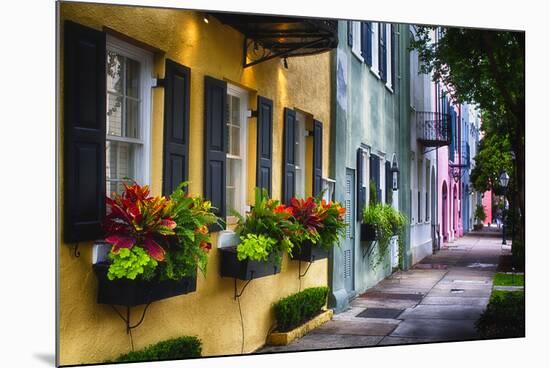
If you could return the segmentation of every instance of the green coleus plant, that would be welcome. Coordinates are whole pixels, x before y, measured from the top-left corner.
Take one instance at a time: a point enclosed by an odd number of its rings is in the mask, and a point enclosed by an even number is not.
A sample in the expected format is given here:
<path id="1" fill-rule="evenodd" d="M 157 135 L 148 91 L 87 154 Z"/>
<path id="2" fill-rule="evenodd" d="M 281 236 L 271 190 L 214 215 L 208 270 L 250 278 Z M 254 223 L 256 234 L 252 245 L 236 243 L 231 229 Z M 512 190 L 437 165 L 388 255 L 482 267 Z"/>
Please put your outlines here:
<path id="1" fill-rule="evenodd" d="M 273 238 L 267 237 L 261 234 L 252 234 L 250 233 L 245 236 L 240 236 L 241 242 L 237 247 L 237 256 L 238 260 L 243 260 L 248 259 L 256 261 L 267 261 L 272 250 L 277 245 L 277 241 Z"/>

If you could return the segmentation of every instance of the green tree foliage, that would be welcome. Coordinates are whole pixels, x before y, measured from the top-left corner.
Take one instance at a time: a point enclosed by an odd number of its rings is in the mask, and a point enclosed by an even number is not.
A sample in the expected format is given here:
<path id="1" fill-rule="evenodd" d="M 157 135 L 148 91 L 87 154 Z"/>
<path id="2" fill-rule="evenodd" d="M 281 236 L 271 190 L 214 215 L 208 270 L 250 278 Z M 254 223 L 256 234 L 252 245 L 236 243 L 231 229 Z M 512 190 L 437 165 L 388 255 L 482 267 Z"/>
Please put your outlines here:
<path id="1" fill-rule="evenodd" d="M 416 37 L 411 42 L 411 48 L 418 50 L 422 73 L 433 73 L 433 80 L 447 86 L 450 95 L 455 102 L 477 104 L 483 112 L 483 124 L 485 132 L 484 145 L 475 159 L 477 170 L 474 174 L 475 186 L 480 187 L 495 184 L 495 165 L 502 164 L 499 170 L 506 167 L 510 160 L 501 149 L 508 144 L 514 154 L 513 169 L 510 174 L 511 180 L 508 190 L 508 195 L 518 227 L 516 235 L 518 240 L 524 239 L 524 207 L 525 127 L 525 32 L 498 31 L 458 28 L 439 28 L 427 26 L 416 27 Z M 487 159 L 498 151 L 497 159 Z"/>
<path id="2" fill-rule="evenodd" d="M 499 177 L 502 170 L 506 170 L 508 173 L 512 173 L 512 158 L 510 152 L 510 144 L 508 136 L 504 135 L 491 134 L 486 136 L 480 141 L 479 150 L 475 158 L 475 166 L 472 171 L 470 177 L 471 182 L 474 189 L 479 192 L 484 192 L 493 189 L 500 191 Z"/>

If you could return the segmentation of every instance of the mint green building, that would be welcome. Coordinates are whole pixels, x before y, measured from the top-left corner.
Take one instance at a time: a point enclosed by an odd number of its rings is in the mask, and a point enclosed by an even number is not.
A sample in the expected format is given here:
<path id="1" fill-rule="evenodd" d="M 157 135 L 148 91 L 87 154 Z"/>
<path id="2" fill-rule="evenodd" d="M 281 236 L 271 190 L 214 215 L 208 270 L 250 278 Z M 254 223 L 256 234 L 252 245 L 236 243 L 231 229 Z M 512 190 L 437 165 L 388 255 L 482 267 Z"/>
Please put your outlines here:
<path id="1" fill-rule="evenodd" d="M 332 132 L 330 177 L 335 178 L 335 199 L 345 204 L 348 230 L 339 247 L 335 247 L 329 265 L 329 281 L 332 290 L 330 303 L 337 313 L 347 308 L 350 300 L 392 273 L 399 266 L 407 269 L 411 259 L 408 231 L 406 237 L 403 257 L 399 256 L 397 239 L 393 238 L 385 254 L 380 254 L 377 242 L 361 241 L 362 212 L 375 192 L 378 201 L 391 204 L 406 215 L 410 215 L 410 135 L 409 42 L 409 25 L 351 21 L 338 21 L 339 46 L 333 54 Z M 393 187 L 392 166 L 399 169 L 397 187 Z M 375 187 L 375 191 L 369 190 L 371 181 Z"/>

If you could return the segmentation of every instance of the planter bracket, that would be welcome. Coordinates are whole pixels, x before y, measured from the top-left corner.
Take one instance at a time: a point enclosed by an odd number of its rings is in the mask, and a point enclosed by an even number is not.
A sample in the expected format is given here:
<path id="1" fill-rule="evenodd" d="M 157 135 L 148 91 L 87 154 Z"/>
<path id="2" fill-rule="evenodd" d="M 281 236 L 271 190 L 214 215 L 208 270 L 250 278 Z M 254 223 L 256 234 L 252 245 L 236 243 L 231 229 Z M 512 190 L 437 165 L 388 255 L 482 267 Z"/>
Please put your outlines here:
<path id="1" fill-rule="evenodd" d="M 251 274 L 251 278 L 245 283 L 240 292 L 237 292 L 237 278 L 234 278 L 234 300 L 241 297 L 245 289 L 253 279 L 254 270 L 249 273 Z"/>
<path id="2" fill-rule="evenodd" d="M 299 264 L 299 278 L 300 278 L 304 277 L 307 273 L 312 264 L 315 260 L 315 256 L 313 254 L 311 262 L 307 262 L 309 263 L 306 269 L 302 275 L 301 270 L 301 265 L 302 261 L 300 259 Z"/>
<path id="3" fill-rule="evenodd" d="M 374 248 L 374 244 L 373 246 L 374 241 L 368 241 L 369 245 L 363 250 L 362 254 L 362 257 L 364 260 L 365 256 L 370 255 L 370 252 L 371 254 Z"/>
<path id="4" fill-rule="evenodd" d="M 80 257 L 79 242 L 76 242 L 73 247 L 73 253 L 75 258 L 76 258 Z"/>
<path id="5" fill-rule="evenodd" d="M 123 316 L 120 312 L 114 305 L 110 304 L 112 308 L 123 321 L 125 322 L 126 326 L 126 334 L 130 334 L 131 330 L 138 327 L 143 321 L 147 310 L 151 303 L 147 303 L 145 307 L 142 314 L 140 319 L 136 324 L 132 325 L 130 323 L 130 315 L 131 317 L 130 310 L 131 306 L 126 306 L 126 317 Z"/>

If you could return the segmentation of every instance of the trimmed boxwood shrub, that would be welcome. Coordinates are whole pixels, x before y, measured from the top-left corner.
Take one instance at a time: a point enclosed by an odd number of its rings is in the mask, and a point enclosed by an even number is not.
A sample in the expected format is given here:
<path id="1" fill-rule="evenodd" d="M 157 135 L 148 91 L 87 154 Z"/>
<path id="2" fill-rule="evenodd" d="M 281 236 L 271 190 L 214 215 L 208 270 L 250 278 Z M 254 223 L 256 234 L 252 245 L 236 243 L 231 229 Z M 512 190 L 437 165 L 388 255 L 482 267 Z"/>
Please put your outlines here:
<path id="1" fill-rule="evenodd" d="M 525 299 L 524 292 L 508 292 L 496 293 L 494 290 L 491 299 L 486 309 L 475 324 L 482 338 L 497 338 L 520 337 L 525 336 Z"/>
<path id="2" fill-rule="evenodd" d="M 182 337 L 166 340 L 149 346 L 141 350 L 130 352 L 122 355 L 115 359 L 115 362 L 133 362 L 142 361 L 169 360 L 182 359 L 200 357 L 202 350 L 202 344 L 201 340 L 194 336 L 182 336 Z"/>
<path id="3" fill-rule="evenodd" d="M 291 295 L 280 300 L 274 304 L 274 310 L 278 331 L 283 332 L 289 331 L 310 319 L 321 312 L 322 307 L 325 305 L 328 292 L 328 287 L 312 287 Z"/>

